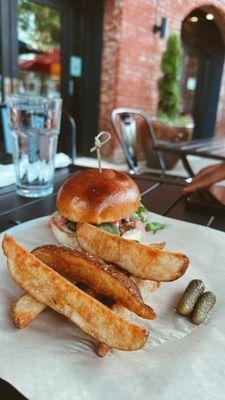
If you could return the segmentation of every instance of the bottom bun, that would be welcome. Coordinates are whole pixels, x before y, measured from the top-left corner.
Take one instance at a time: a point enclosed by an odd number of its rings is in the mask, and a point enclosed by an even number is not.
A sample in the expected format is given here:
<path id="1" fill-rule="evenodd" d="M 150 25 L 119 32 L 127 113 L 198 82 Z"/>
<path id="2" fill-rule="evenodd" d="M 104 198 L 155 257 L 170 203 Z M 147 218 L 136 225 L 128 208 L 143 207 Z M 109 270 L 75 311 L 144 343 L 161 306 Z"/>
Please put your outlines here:
<path id="1" fill-rule="evenodd" d="M 64 220 L 59 214 L 60 213 L 56 212 L 51 216 L 50 223 L 52 231 L 57 241 L 66 246 L 68 246 L 74 249 L 81 249 L 77 239 L 76 232 L 74 232 L 68 228 Z"/>

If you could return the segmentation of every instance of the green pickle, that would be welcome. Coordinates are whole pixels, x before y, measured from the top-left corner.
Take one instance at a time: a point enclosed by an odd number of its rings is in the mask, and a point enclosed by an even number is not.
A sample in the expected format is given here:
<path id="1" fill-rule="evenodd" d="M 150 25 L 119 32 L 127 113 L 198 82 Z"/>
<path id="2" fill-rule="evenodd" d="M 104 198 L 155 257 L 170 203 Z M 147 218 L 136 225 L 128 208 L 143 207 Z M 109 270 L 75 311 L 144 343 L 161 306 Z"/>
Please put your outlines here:
<path id="1" fill-rule="evenodd" d="M 184 292 L 177 306 L 177 311 L 180 315 L 187 316 L 191 314 L 194 308 L 196 302 L 199 297 L 200 296 L 204 293 L 205 287 L 203 281 L 198 279 L 195 279 L 190 282 Z"/>
<path id="2" fill-rule="evenodd" d="M 210 291 L 208 291 L 201 295 L 198 299 L 195 305 L 191 316 L 191 320 L 194 324 L 199 325 L 204 322 L 209 312 L 210 312 L 214 305 L 216 301 L 216 297 L 214 293 Z"/>

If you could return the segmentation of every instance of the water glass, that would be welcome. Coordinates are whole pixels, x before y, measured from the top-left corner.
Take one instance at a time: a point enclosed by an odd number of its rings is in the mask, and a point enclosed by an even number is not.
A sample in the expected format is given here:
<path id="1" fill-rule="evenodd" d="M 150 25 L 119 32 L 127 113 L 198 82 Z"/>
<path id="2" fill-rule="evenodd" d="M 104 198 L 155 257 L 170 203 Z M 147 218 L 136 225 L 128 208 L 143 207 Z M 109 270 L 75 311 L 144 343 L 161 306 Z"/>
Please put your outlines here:
<path id="1" fill-rule="evenodd" d="M 55 167 L 54 163 L 57 146 L 58 136 L 60 131 L 61 115 L 62 100 L 58 98 L 33 97 L 17 96 L 11 96 L 7 101 L 9 125 L 11 129 L 13 138 L 13 159 L 15 168 L 16 178 L 17 193 L 22 196 L 29 197 L 42 197 L 53 193 L 54 175 Z"/>

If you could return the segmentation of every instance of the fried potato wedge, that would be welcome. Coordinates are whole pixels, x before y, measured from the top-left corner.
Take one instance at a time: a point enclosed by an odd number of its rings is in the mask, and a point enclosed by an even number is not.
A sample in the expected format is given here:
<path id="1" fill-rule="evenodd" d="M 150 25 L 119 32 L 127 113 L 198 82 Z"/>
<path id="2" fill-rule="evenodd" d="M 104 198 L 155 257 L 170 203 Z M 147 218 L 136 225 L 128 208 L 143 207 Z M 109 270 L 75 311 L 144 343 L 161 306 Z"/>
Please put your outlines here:
<path id="1" fill-rule="evenodd" d="M 41 303 L 31 296 L 26 293 L 14 303 L 12 309 L 12 314 L 11 312 L 12 319 L 16 327 L 20 329 L 25 328 L 46 308 L 46 305 L 45 305 Z M 64 274 L 60 274 L 63 275 L 66 279 L 70 280 L 70 278 Z M 76 284 L 75 280 L 71 283 Z"/>
<path id="2" fill-rule="evenodd" d="M 106 356 L 111 352 L 112 348 L 108 345 L 102 342 L 97 342 L 95 345 L 95 350 L 98 356 L 102 358 Z M 114 312 L 118 315 L 127 320 L 129 320 L 131 317 L 131 311 L 130 311 L 126 308 L 120 305 L 114 304 L 111 309 Z"/>
<path id="3" fill-rule="evenodd" d="M 47 306 L 41 303 L 31 296 L 29 294 L 25 293 L 22 297 L 17 300 L 13 305 L 12 312 L 11 316 L 14 323 L 17 328 L 22 329 L 20 328 L 25 328 L 44 310 Z M 83 290 L 88 294 L 93 297 L 97 297 L 94 295 L 98 295 L 90 288 L 85 289 L 87 290 L 81 289 Z M 75 284 L 74 280 L 72 283 Z"/>
<path id="4" fill-rule="evenodd" d="M 159 249 L 163 249 L 165 247 L 166 243 L 167 242 L 154 242 L 156 243 L 152 243 L 147 246 L 149 247 Z"/>
<path id="5" fill-rule="evenodd" d="M 147 319 L 152 319 L 156 318 L 156 314 L 153 309 L 144 303 L 137 285 L 123 273 L 119 271 L 113 266 L 105 262 L 99 258 L 82 251 L 74 250 L 62 245 L 47 245 L 36 248 L 31 252 L 44 263 L 63 275 L 70 280 L 75 280 L 86 284 L 97 292 L 113 299 L 141 317 Z"/>
<path id="6" fill-rule="evenodd" d="M 32 297 L 28 294 L 25 294 L 15 302 L 13 306 L 12 315 L 12 319 L 16 327 L 20 329 L 28 326 L 46 307 L 45 305 L 39 302 Z M 149 294 L 150 293 L 158 289 L 160 284 L 155 281 L 143 280 L 139 278 L 133 276 L 128 277 L 137 285 L 141 293 L 142 299 L 147 299 Z M 89 288 L 87 290 L 81 289 L 93 297 L 95 297 L 96 293 L 93 289 Z M 69 270 L 67 274 L 65 269 L 64 272 L 64 277 L 71 281 L 71 274 L 69 277 Z M 160 243 L 155 243 L 150 246 L 158 247 L 164 245 Z M 38 257 L 38 250 L 36 255 L 35 253 L 36 251 L 34 248 L 34 255 Z M 60 270 L 57 270 L 61 275 Z"/>
<path id="7" fill-rule="evenodd" d="M 13 321 L 17 328 L 24 328 L 28 326 L 46 307 L 45 305 L 36 300 L 28 294 L 24 294 L 21 298 L 17 300 L 13 306 L 12 317 Z M 130 278 L 136 283 L 141 293 L 143 299 L 147 301 L 149 294 L 155 291 L 160 287 L 160 283 L 154 281 L 144 280 L 131 276 Z M 110 346 L 109 346 L 104 343 L 100 342 L 96 342 L 95 349 L 98 356 L 102 358 L 106 356 L 111 350 Z M 131 313 L 125 307 L 116 304 L 112 306 L 112 310 L 120 315 L 125 319 L 129 319 Z M 85 292 L 94 297 L 95 293 L 92 289 L 88 288 Z M 151 245 L 158 247 L 158 244 Z"/>
<path id="8" fill-rule="evenodd" d="M 17 328 L 24 328 L 28 326 L 46 307 L 46 305 L 40 302 L 28 294 L 26 292 L 22 297 L 17 300 L 13 305 L 12 314 L 12 319 L 14 323 Z"/>
<path id="9" fill-rule="evenodd" d="M 151 246 L 147 246 L 112 234 L 100 229 L 95 226 L 85 222 L 77 224 L 77 237 L 81 247 L 86 251 L 94 255 L 99 256 L 106 261 L 115 264 L 128 271 L 135 276 L 144 279 L 160 281 L 172 281 L 177 279 L 184 274 L 189 264 L 189 260 L 188 257 L 180 253 L 171 253 Z"/>
<path id="10" fill-rule="evenodd" d="M 155 291 L 160 287 L 160 283 L 153 281 L 143 280 L 135 277 L 131 277 L 137 284 L 140 290 L 143 299 L 147 300 L 149 296 L 149 294 Z M 101 342 L 97 342 L 95 346 L 95 350 L 99 357 L 103 358 L 109 354 L 111 350 L 110 346 L 106 345 L 106 344 Z M 124 318 L 128 320 L 131 316 L 131 312 L 121 305 L 116 304 L 112 306 L 112 310 Z"/>
<path id="11" fill-rule="evenodd" d="M 82 330 L 93 338 L 106 344 L 113 348 L 124 350 L 135 350 L 142 348 L 148 336 L 148 331 L 144 328 L 127 321 L 93 298 L 79 289 L 56 272 L 16 243 L 11 237 L 5 234 L 3 241 L 3 249 L 7 259 L 8 268 L 15 281 L 28 293 L 37 300 L 53 309 L 68 318 L 73 322 Z"/>

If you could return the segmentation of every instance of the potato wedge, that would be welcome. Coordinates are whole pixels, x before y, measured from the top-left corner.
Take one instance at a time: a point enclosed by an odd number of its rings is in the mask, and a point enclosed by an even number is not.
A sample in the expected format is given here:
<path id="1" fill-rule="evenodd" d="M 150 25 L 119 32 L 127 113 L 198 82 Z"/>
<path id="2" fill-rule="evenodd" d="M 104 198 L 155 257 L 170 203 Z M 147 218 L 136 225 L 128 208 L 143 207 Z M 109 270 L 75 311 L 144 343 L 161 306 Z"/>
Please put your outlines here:
<path id="1" fill-rule="evenodd" d="M 166 243 L 167 242 L 155 242 L 148 245 L 148 247 L 150 247 L 154 249 L 154 248 L 159 249 L 163 249 L 165 247 Z"/>
<path id="2" fill-rule="evenodd" d="M 17 300 L 13 307 L 12 317 L 15 325 L 19 328 L 24 328 L 28 326 L 46 307 L 45 305 L 39 302 L 32 297 L 28 294 L 24 294 L 21 298 Z M 130 279 L 134 280 L 137 284 L 141 292 L 143 299 L 147 301 L 149 294 L 155 291 L 159 288 L 160 284 L 155 281 L 142 280 L 138 278 L 130 276 Z M 108 355 L 111 350 L 110 346 L 104 343 L 100 342 L 96 342 L 95 346 L 95 350 L 98 356 L 102 358 Z M 117 313 L 126 319 L 130 319 L 131 312 L 124 307 L 116 304 L 112 306 L 112 311 Z M 86 292 L 93 297 L 95 293 L 90 288 Z"/>
<path id="3" fill-rule="evenodd" d="M 149 294 L 155 291 L 160 287 L 160 283 L 153 281 L 144 280 L 134 277 L 131 276 L 131 280 L 132 278 L 137 284 L 144 300 L 148 300 Z M 99 357 L 103 358 L 109 354 L 111 350 L 110 346 L 106 345 L 106 344 L 101 342 L 97 342 L 95 346 L 95 350 Z M 124 318 L 128 320 L 131 316 L 131 312 L 121 305 L 116 304 L 112 306 L 112 310 Z"/>
<path id="4" fill-rule="evenodd" d="M 29 294 L 25 293 L 22 297 L 17 300 L 13 305 L 12 312 L 11 316 L 14 323 L 17 328 L 22 329 L 20 328 L 25 328 L 44 310 L 47 306 L 41 303 L 31 296 Z M 93 297 L 97 298 L 97 294 L 90 288 L 85 289 L 85 291 L 82 287 L 83 292 L 84 291 L 92 297 Z M 75 284 L 74 280 L 72 283 Z"/>
<path id="5" fill-rule="evenodd" d="M 13 306 L 12 315 L 12 319 L 17 328 L 24 328 L 28 326 L 46 307 L 46 306 L 36 300 L 28 294 L 25 294 L 15 302 Z M 159 287 L 159 283 L 155 281 L 142 280 L 133 276 L 128 277 L 136 284 L 141 292 L 142 298 L 147 298 L 149 293 L 155 291 Z M 90 288 L 84 291 L 95 298 L 95 291 Z M 157 248 L 161 248 L 165 243 L 155 243 L 151 245 Z M 69 276 L 69 273 L 64 270 L 64 276 L 66 279 L 71 280 L 71 276 Z M 39 256 L 35 253 L 34 249 L 34 255 Z M 61 274 L 60 270 L 56 270 Z"/>
<path id="6" fill-rule="evenodd" d="M 22 297 L 17 300 L 13 305 L 12 314 L 12 319 L 14 323 L 17 328 L 24 328 L 28 326 L 46 307 L 46 305 L 40 302 L 28 294 L 26 292 Z"/>
<path id="7" fill-rule="evenodd" d="M 156 314 L 153 309 L 144 303 L 137 285 L 123 273 L 119 271 L 113 266 L 96 257 L 90 255 L 83 251 L 75 250 L 69 248 L 61 245 L 47 245 L 36 248 L 31 252 L 44 263 L 63 275 L 70 280 L 76 280 L 86 284 L 97 292 L 106 295 L 143 318 L 150 319 L 156 318 Z"/>
<path id="8" fill-rule="evenodd" d="M 111 347 L 123 350 L 135 350 L 142 348 L 148 336 L 148 331 L 144 328 L 127 321 L 93 298 L 79 289 L 60 275 L 16 243 L 11 237 L 5 234 L 3 241 L 3 247 L 4 253 L 7 257 L 7 262 L 10 273 L 18 284 L 35 299 L 67 317 L 73 322 L 82 330 L 97 340 L 105 343 Z"/>
<path id="9" fill-rule="evenodd" d="M 95 226 L 85 222 L 77 224 L 77 237 L 81 247 L 86 251 L 94 255 L 99 256 L 108 262 L 111 262 L 123 268 L 139 278 L 159 281 L 172 281 L 177 279 L 184 274 L 189 264 L 189 260 L 188 257 L 180 253 L 171 253 L 157 248 L 153 248 L 134 241 L 128 240 L 119 236 L 111 234 L 103 230 L 99 229 Z"/>
<path id="10" fill-rule="evenodd" d="M 25 328 L 46 308 L 46 305 L 40 302 L 28 294 L 26 293 L 14 303 L 12 309 L 12 314 L 11 312 L 12 319 L 16 327 L 20 329 Z M 66 279 L 70 280 L 68 276 L 62 274 Z M 75 280 L 71 283 L 76 284 Z"/>
<path id="11" fill-rule="evenodd" d="M 102 342 L 97 342 L 95 345 L 95 350 L 98 356 L 102 358 L 106 356 L 111 352 L 112 348 L 108 345 Z M 114 304 L 111 309 L 114 312 L 118 315 L 127 320 L 129 320 L 131 317 L 131 312 L 127 309 L 124 307 L 120 305 Z"/>

